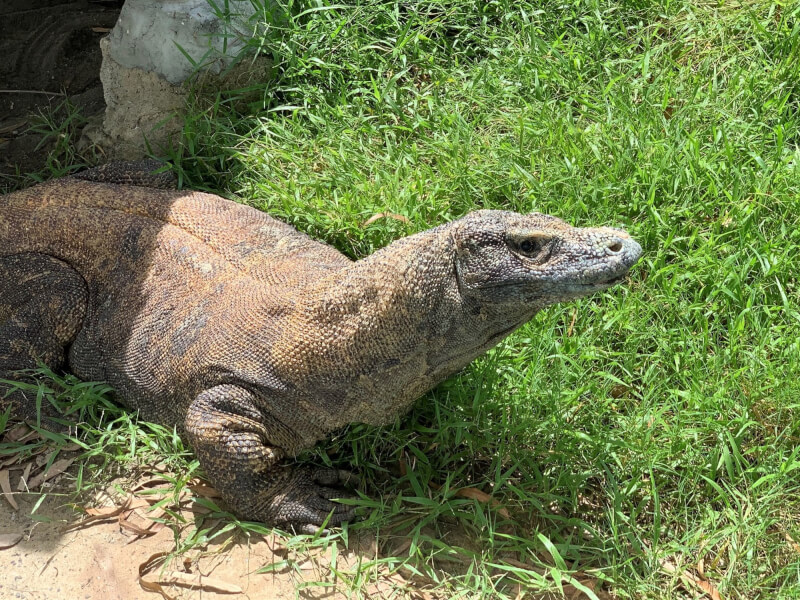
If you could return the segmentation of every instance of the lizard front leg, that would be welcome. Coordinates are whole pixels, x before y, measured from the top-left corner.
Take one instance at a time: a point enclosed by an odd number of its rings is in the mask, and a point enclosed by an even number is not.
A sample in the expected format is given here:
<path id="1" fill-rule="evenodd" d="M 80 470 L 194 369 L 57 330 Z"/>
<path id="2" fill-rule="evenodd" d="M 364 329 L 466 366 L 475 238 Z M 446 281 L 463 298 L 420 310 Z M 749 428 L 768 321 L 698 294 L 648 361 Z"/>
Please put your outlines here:
<path id="1" fill-rule="evenodd" d="M 353 483 L 354 478 L 345 471 L 320 468 L 293 468 L 280 463 L 287 453 L 275 442 L 291 434 L 259 410 L 251 392 L 235 385 L 220 385 L 199 394 L 188 409 L 185 425 L 186 433 L 210 481 L 239 518 L 264 522 L 273 525 L 322 525 L 329 516 L 328 525 L 335 526 L 354 518 L 354 508 L 332 501 L 337 498 L 354 498 L 341 487 Z"/>

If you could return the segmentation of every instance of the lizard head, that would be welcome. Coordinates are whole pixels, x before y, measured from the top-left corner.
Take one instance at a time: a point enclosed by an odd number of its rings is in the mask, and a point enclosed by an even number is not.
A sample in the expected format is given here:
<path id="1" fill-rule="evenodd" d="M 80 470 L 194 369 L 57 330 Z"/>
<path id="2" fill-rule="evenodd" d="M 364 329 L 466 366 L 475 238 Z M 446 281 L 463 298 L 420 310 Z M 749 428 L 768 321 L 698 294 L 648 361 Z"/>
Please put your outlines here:
<path id="1" fill-rule="evenodd" d="M 537 309 L 550 304 L 580 297 L 605 289 L 621 281 L 640 256 L 642 249 L 625 231 L 608 227 L 592 228 L 575 228 L 558 218 L 538 213 L 524 215 L 506 211 L 480 210 L 452 223 L 452 238 L 455 248 L 456 273 L 462 296 L 484 303 L 525 305 Z"/>

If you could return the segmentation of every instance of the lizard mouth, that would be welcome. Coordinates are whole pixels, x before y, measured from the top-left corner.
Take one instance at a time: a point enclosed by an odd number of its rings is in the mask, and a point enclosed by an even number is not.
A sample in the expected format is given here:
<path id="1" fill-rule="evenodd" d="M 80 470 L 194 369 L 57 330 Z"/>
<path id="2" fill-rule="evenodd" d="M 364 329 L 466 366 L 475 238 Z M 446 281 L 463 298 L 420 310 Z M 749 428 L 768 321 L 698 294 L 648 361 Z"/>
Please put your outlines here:
<path id="1" fill-rule="evenodd" d="M 577 288 L 581 290 L 582 294 L 592 290 L 602 290 L 618 284 L 626 280 L 628 273 L 626 270 L 626 272 L 607 279 L 599 280 L 591 282 L 581 283 L 577 284 Z"/>
<path id="2" fill-rule="evenodd" d="M 597 283 L 597 285 L 610 286 L 615 285 L 624 281 L 627 277 L 627 272 L 620 275 L 614 277 L 610 279 L 603 281 Z"/>

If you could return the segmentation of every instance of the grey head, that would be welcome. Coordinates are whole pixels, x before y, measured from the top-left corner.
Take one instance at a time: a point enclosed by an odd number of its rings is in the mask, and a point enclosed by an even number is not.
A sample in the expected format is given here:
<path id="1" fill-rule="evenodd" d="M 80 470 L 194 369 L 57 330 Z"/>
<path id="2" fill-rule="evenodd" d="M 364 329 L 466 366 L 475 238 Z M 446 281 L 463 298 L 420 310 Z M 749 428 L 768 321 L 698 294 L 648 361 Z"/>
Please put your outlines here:
<path id="1" fill-rule="evenodd" d="M 621 281 L 640 257 L 642 249 L 625 231 L 609 227 L 577 228 L 555 217 L 538 213 L 524 215 L 507 211 L 480 210 L 450 224 L 449 229 L 455 249 L 456 274 L 461 295 L 466 300 L 472 299 L 483 305 L 491 304 L 524 306 L 535 311 L 547 305 L 580 297 L 605 289 Z"/>

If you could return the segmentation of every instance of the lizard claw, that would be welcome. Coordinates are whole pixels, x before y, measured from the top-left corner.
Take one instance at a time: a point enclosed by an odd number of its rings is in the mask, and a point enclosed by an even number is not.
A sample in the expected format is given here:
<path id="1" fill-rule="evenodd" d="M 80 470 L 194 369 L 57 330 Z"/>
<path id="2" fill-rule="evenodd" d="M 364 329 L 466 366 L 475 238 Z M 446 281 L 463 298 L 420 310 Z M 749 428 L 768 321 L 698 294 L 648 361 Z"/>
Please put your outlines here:
<path id="1" fill-rule="evenodd" d="M 291 526 L 295 533 L 309 535 L 316 535 L 325 536 L 330 535 L 332 531 L 327 528 L 322 528 L 316 525 L 306 523 L 306 524 L 295 526 Z"/>
<path id="2" fill-rule="evenodd" d="M 312 476 L 314 482 L 324 486 L 340 486 L 351 489 L 354 489 L 360 486 L 361 482 L 360 478 L 350 471 L 342 469 L 322 468 L 318 468 L 313 471 Z"/>
<path id="3" fill-rule="evenodd" d="M 354 487 L 359 481 L 356 476 L 345 470 L 322 468 L 297 469 L 287 484 L 287 489 L 278 502 L 270 508 L 269 521 L 292 525 L 298 531 L 315 533 L 323 523 L 330 527 L 336 527 L 347 521 L 355 520 L 355 507 L 335 501 L 339 499 L 358 499 L 357 495 L 345 489 Z"/>

